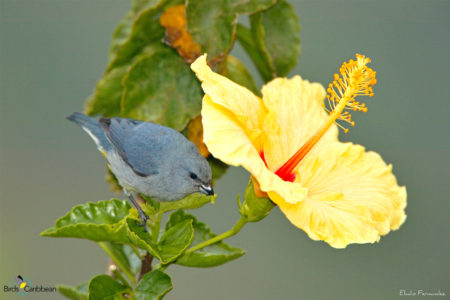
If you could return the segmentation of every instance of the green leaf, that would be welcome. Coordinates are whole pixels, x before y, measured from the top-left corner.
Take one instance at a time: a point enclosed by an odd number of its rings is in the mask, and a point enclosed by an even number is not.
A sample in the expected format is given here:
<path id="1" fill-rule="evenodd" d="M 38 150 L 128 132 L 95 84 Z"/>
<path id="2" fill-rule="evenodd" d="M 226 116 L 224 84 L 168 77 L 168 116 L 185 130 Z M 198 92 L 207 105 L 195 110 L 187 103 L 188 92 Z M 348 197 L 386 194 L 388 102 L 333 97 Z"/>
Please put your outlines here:
<path id="1" fill-rule="evenodd" d="M 211 155 L 207 158 L 207 160 L 210 165 L 212 173 L 212 182 L 213 184 L 225 174 L 229 166 L 221 161 L 215 158 Z"/>
<path id="2" fill-rule="evenodd" d="M 143 226 L 140 226 L 140 221 L 136 219 L 131 218 L 127 218 L 126 221 L 128 231 L 128 235 L 133 244 L 139 248 L 146 250 L 153 256 L 160 259 L 160 255 L 157 247 L 157 243 L 154 242 L 150 233 L 151 232 L 146 232 Z"/>
<path id="3" fill-rule="evenodd" d="M 140 259 L 129 245 L 114 243 L 110 242 L 108 246 L 111 251 L 114 255 L 115 259 L 118 259 L 123 266 L 134 274 L 138 273 L 141 267 L 141 259 Z"/>
<path id="4" fill-rule="evenodd" d="M 268 9 L 254 14 L 250 16 L 250 22 L 251 26 L 250 30 L 240 24 L 237 30 L 237 38 L 254 63 L 262 77 L 266 82 L 278 76 L 286 76 L 291 69 L 295 66 L 300 52 L 300 36 L 299 38 L 300 27 L 298 23 L 298 19 L 292 6 L 284 0 L 278 0 L 276 4 Z"/>
<path id="5" fill-rule="evenodd" d="M 155 243 L 149 233 L 144 231 L 143 227 L 138 225 L 137 221 L 128 217 L 127 222 L 130 238 L 137 247 L 147 250 L 164 264 L 170 263 L 178 258 L 187 248 L 191 244 L 193 237 L 193 232 L 192 221 L 187 220 L 174 226 L 165 232 L 158 243 Z"/>
<path id="6" fill-rule="evenodd" d="M 103 78 L 98 83 L 95 92 L 87 100 L 85 106 L 85 112 L 89 115 L 96 115 L 100 114 L 105 117 L 111 117 L 120 115 L 121 106 L 121 102 L 123 91 L 124 91 L 123 82 L 125 76 L 128 72 L 132 63 L 141 59 L 152 55 L 158 51 L 170 50 L 170 48 L 160 43 L 154 43 L 146 47 L 135 57 L 128 63 L 116 68 L 105 74 Z"/>
<path id="7" fill-rule="evenodd" d="M 131 28 L 132 24 L 135 14 L 131 11 L 130 11 L 120 20 L 116 28 L 113 33 L 109 52 L 109 57 L 111 61 L 115 56 L 119 48 L 128 38 L 131 32 Z"/>
<path id="8" fill-rule="evenodd" d="M 106 72 L 102 79 L 98 82 L 94 93 L 87 100 L 85 106 L 85 112 L 89 115 L 96 115 L 100 114 L 106 117 L 120 116 L 122 95 L 124 90 L 123 85 L 123 80 L 133 63 L 142 58 L 162 49 L 171 49 L 162 43 L 164 32 L 158 21 L 160 12 L 170 4 L 179 2 L 182 0 L 154 0 L 152 1 L 135 1 L 133 4 L 133 11 L 128 13 L 120 22 L 113 34 L 110 52 L 110 62 Z"/>
<path id="9" fill-rule="evenodd" d="M 160 209 L 160 204 L 163 203 L 155 200 L 154 200 L 150 197 L 143 194 L 139 194 L 140 197 L 144 200 L 141 207 L 144 211 L 145 212 L 150 216 L 149 212 L 152 214 L 157 214 L 157 213 Z"/>
<path id="10" fill-rule="evenodd" d="M 137 13 L 144 9 L 152 7 L 158 4 L 159 0 L 132 0 L 131 3 L 131 11 L 136 14 Z"/>
<path id="11" fill-rule="evenodd" d="M 172 284 L 171 279 L 167 274 L 159 270 L 154 270 L 144 275 L 136 287 L 134 294 L 136 300 L 156 300 L 161 299 L 173 288 Z"/>
<path id="12" fill-rule="evenodd" d="M 173 261 L 181 255 L 189 246 L 193 240 L 193 230 L 192 220 L 187 220 L 178 224 L 165 231 L 159 242 L 158 247 L 161 253 L 161 262 L 165 264 Z"/>
<path id="13" fill-rule="evenodd" d="M 210 202 L 214 202 L 217 195 L 209 196 L 199 193 L 191 194 L 180 200 L 171 202 L 160 202 L 160 209 L 162 212 L 166 212 L 179 209 L 196 209 L 201 207 Z"/>
<path id="14" fill-rule="evenodd" d="M 143 7 L 141 6 L 142 1 L 135 2 L 136 7 L 141 10 L 134 20 L 127 40 L 123 42 L 117 51 L 116 56 L 111 61 L 107 69 L 107 73 L 113 69 L 123 65 L 130 65 L 132 60 L 148 46 L 154 44 L 162 44 L 161 41 L 164 36 L 164 30 L 159 22 L 159 17 L 162 11 L 163 11 L 170 6 L 182 3 L 184 1 L 178 0 L 161 0 L 157 1 L 151 1 Z"/>
<path id="15" fill-rule="evenodd" d="M 120 243 L 130 243 L 125 224 L 125 217 L 129 214 L 130 206 L 126 200 L 112 199 L 108 201 L 100 201 L 96 203 L 90 202 L 80 205 L 75 206 L 71 211 L 61 218 L 57 220 L 55 226 L 44 231 L 40 235 L 51 237 L 60 237 L 81 238 L 96 241 L 108 241 Z"/>
<path id="16" fill-rule="evenodd" d="M 64 296 L 69 299 L 76 300 L 87 300 L 88 298 L 88 283 L 83 283 L 76 286 L 76 287 L 65 285 L 57 285 L 57 290 Z"/>
<path id="17" fill-rule="evenodd" d="M 117 281 L 113 277 L 106 275 L 98 275 L 91 279 L 89 283 L 89 300 L 110 300 L 128 299 L 131 292 L 131 290 Z"/>
<path id="18" fill-rule="evenodd" d="M 199 114 L 201 107 L 202 91 L 199 83 L 194 74 L 184 62 L 182 58 L 177 55 L 176 52 L 171 50 L 157 52 L 151 56 L 145 57 L 137 61 L 131 68 L 125 77 L 123 82 L 125 89 L 122 100 L 122 116 L 146 121 L 150 121 L 167 126 L 179 131 L 183 129 L 191 118 Z"/>
<path id="19" fill-rule="evenodd" d="M 256 95 L 259 95 L 259 90 L 256 85 L 251 74 L 250 73 L 242 62 L 236 58 L 228 54 L 227 58 L 218 65 L 218 73 L 225 76 L 235 82 L 241 85 L 246 87 Z"/>
<path id="20" fill-rule="evenodd" d="M 201 249 L 192 253 L 181 256 L 176 262 L 178 264 L 191 267 L 210 267 L 217 266 L 240 257 L 246 253 L 243 250 L 238 248 L 234 248 L 222 242 L 219 242 Z M 197 218 L 180 210 L 171 214 L 166 225 L 166 230 L 178 224 L 187 220 L 192 220 L 192 224 L 194 228 L 194 239 L 191 246 L 193 246 L 217 236 L 212 233 L 208 225 L 197 220 Z"/>
<path id="21" fill-rule="evenodd" d="M 268 54 L 275 69 L 277 76 L 286 76 L 292 68 L 296 65 L 300 51 L 300 27 L 298 18 L 294 10 L 293 6 L 284 0 L 278 0 L 276 4 L 270 8 L 261 12 L 261 25 L 263 26 L 265 34 L 264 36 L 264 40 Z"/>
<path id="22" fill-rule="evenodd" d="M 85 113 L 89 115 L 96 115 L 101 114 L 106 117 L 118 116 L 120 113 L 120 105 L 123 89 L 121 82 L 127 71 L 128 67 L 126 65 L 115 69 L 105 75 L 97 84 L 94 94 L 87 99 L 85 105 Z"/>
<path id="23" fill-rule="evenodd" d="M 119 23 L 113 34 L 110 52 L 110 62 L 107 70 L 102 79 L 98 82 L 94 93 L 87 100 L 85 106 L 85 112 L 89 115 L 96 115 L 100 114 L 105 117 L 120 116 L 122 95 L 124 90 L 122 81 L 134 62 L 161 49 L 170 49 L 161 42 L 164 31 L 160 25 L 158 20 L 160 12 L 169 4 L 177 1 L 161 0 L 142 1 L 134 1 L 132 4 L 133 10 L 126 15 Z"/>
<path id="24" fill-rule="evenodd" d="M 275 4 L 277 0 L 232 0 L 233 5 L 233 9 L 236 13 L 243 14 L 252 14 L 257 12 L 263 10 L 267 9 Z"/>
<path id="25" fill-rule="evenodd" d="M 240 43 L 244 49 L 248 54 L 254 63 L 259 73 L 265 82 L 269 81 L 276 76 L 275 70 L 271 63 L 263 42 L 263 39 L 257 38 L 264 34 L 262 26 L 257 25 L 256 20 L 260 19 L 260 15 L 253 17 L 252 30 L 251 30 L 240 24 L 238 24 L 237 31 L 237 38 Z"/>
<path id="26" fill-rule="evenodd" d="M 187 23 L 187 27 L 195 42 L 201 46 L 202 52 L 207 53 L 210 61 L 219 61 L 228 54 L 232 47 L 235 39 L 237 19 L 237 15 L 234 11 L 229 0 L 219 0 L 215 1 L 205 0 L 197 0 L 195 1 L 187 1 L 186 11 Z"/>
<path id="27" fill-rule="evenodd" d="M 113 33 L 109 53 L 110 61 L 114 59 L 121 46 L 126 42 L 130 40 L 134 21 L 138 17 L 140 12 L 144 10 L 151 10 L 161 2 L 160 0 L 131 0 L 131 9 L 119 22 Z"/>
<path id="28" fill-rule="evenodd" d="M 130 265 L 130 269 L 133 273 L 137 274 L 140 271 L 142 262 L 140 257 L 143 257 L 144 253 L 139 253 L 139 249 L 137 249 L 140 256 L 137 255 L 134 251 L 131 246 L 126 245 L 122 245 L 121 244 L 123 253 L 125 254 L 128 259 Z M 116 245 L 120 246 L 120 243 Z"/>

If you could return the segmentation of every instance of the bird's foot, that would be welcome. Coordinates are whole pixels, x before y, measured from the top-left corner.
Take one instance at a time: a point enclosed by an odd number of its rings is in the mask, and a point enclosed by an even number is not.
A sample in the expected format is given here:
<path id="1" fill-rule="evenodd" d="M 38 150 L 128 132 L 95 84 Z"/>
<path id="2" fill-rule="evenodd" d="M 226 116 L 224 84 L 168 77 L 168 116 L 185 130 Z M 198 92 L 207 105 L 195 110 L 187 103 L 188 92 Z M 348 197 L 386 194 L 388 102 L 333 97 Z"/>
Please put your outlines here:
<path id="1" fill-rule="evenodd" d="M 143 210 L 139 209 L 138 208 L 138 212 L 141 220 L 141 224 L 138 224 L 138 226 L 144 227 L 144 232 L 148 232 L 147 221 L 148 219 L 149 221 L 149 217 Z"/>

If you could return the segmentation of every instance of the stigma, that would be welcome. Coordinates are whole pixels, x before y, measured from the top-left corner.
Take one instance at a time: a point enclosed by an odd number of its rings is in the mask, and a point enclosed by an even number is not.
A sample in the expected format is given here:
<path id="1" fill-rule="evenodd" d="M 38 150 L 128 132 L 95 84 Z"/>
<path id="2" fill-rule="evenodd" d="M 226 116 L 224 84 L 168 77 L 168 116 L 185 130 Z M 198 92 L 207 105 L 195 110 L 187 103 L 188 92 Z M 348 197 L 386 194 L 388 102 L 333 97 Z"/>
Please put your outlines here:
<path id="1" fill-rule="evenodd" d="M 334 81 L 328 86 L 327 91 L 325 110 L 329 113 L 329 118 L 325 124 L 320 127 L 306 143 L 285 163 L 275 172 L 282 180 L 293 182 L 296 176 L 294 171 L 302 160 L 311 150 L 332 125 L 335 123 L 345 131 L 343 132 L 348 132 L 348 129 L 336 121 L 342 121 L 352 126 L 356 125 L 351 117 L 351 111 L 358 111 L 367 112 L 366 104 L 355 100 L 356 96 L 373 96 L 373 91 L 372 87 L 376 84 L 376 72 L 367 66 L 371 59 L 359 54 L 356 54 L 356 60 L 352 59 L 343 63 L 340 69 L 340 75 L 334 74 Z"/>

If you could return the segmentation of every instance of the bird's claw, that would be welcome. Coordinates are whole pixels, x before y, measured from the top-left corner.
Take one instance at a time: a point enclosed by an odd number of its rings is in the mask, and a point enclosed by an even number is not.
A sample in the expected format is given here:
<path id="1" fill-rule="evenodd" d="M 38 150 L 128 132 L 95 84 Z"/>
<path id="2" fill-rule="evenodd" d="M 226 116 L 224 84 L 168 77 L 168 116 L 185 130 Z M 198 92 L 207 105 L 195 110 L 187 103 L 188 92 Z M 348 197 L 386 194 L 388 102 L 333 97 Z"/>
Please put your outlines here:
<path id="1" fill-rule="evenodd" d="M 139 211 L 140 219 L 141 217 L 141 223 L 137 225 L 144 228 L 144 232 L 148 232 L 147 221 L 148 219 L 149 221 L 149 219 L 148 215 L 143 212 L 144 211 Z"/>
<path id="2" fill-rule="evenodd" d="M 136 225 L 140 227 L 144 227 L 144 232 L 148 232 L 148 228 L 146 222 L 141 221 L 143 222 Z"/>

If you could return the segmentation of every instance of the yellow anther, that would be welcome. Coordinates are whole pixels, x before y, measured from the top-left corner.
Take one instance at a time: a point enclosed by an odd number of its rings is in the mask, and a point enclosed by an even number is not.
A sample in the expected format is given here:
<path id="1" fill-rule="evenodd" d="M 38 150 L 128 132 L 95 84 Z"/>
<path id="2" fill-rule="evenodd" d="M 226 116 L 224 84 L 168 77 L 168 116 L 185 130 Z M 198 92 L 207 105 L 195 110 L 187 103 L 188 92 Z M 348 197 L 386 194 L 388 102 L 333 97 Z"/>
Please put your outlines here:
<path id="1" fill-rule="evenodd" d="M 334 81 L 327 87 L 327 99 L 329 99 L 329 107 L 330 115 L 334 120 L 332 121 L 341 120 L 350 123 L 353 127 L 355 122 L 351 121 L 351 116 L 347 111 L 343 112 L 344 109 L 348 109 L 354 111 L 359 111 L 366 112 L 367 108 L 364 103 L 355 100 L 355 96 L 373 96 L 373 92 L 372 87 L 376 82 L 375 76 L 376 72 L 366 66 L 371 60 L 360 54 L 356 54 L 356 60 L 351 59 L 347 62 L 343 63 L 340 69 L 340 77 L 338 74 L 334 74 Z"/>

